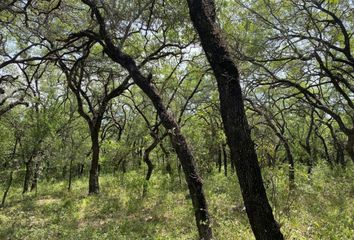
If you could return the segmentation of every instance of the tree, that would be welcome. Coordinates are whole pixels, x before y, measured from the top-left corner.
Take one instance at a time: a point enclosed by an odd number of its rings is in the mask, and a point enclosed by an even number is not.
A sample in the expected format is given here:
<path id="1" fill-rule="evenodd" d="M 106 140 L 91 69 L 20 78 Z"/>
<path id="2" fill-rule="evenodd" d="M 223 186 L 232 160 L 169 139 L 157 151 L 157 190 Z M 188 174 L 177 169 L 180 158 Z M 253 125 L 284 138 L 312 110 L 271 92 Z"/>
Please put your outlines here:
<path id="1" fill-rule="evenodd" d="M 188 0 L 188 4 L 192 21 L 195 28 L 199 35 L 201 43 L 207 58 L 214 72 L 218 85 L 220 104 L 220 110 L 223 121 L 225 133 L 229 147 L 231 151 L 231 157 L 235 164 L 238 177 L 246 209 L 252 229 L 255 235 L 256 239 L 283 239 L 283 236 L 275 220 L 264 189 L 263 182 L 253 142 L 251 138 L 245 112 L 238 70 L 232 59 L 226 44 L 221 34 L 221 30 L 216 22 L 216 12 L 214 0 Z"/>
<path id="2" fill-rule="evenodd" d="M 167 110 L 156 88 L 152 82 L 152 75 L 144 76 L 133 58 L 128 54 L 124 52 L 115 44 L 106 28 L 106 22 L 98 7 L 95 2 L 87 0 L 82 0 L 86 5 L 90 7 L 93 16 L 99 27 L 99 32 L 93 32 L 89 30 L 72 35 L 78 37 L 78 36 L 85 37 L 91 40 L 99 43 L 102 47 L 104 52 L 108 57 L 128 71 L 130 76 L 138 87 L 150 98 L 158 114 L 163 125 L 169 133 L 172 144 L 180 160 L 184 172 L 194 208 L 196 221 L 199 233 L 201 239 L 212 239 L 212 232 L 210 224 L 210 219 L 207 204 L 203 190 L 203 186 L 202 181 L 197 171 L 195 161 L 191 151 L 184 137 L 181 133 L 180 128 L 173 116 Z"/>
<path id="3" fill-rule="evenodd" d="M 60 66 L 64 72 L 67 80 L 68 86 L 75 96 L 78 106 L 78 112 L 86 121 L 88 125 L 90 133 L 92 145 L 92 156 L 89 181 L 89 194 L 95 194 L 99 193 L 99 158 L 100 150 L 99 135 L 101 128 L 103 119 L 110 101 L 120 95 L 131 85 L 128 78 L 125 79 L 115 88 L 115 78 L 119 78 L 118 74 L 112 69 L 106 68 L 102 65 L 92 72 L 93 67 L 92 65 L 88 71 L 89 62 L 88 58 L 91 50 L 92 44 L 88 43 L 87 48 L 85 49 L 82 57 L 76 60 L 72 67 L 68 67 L 64 62 L 64 60 L 59 60 Z M 97 85 L 101 85 L 101 89 L 97 89 Z M 95 58 L 89 61 L 98 61 Z M 88 107 L 88 111 L 84 110 Z"/>
<path id="4" fill-rule="evenodd" d="M 351 16 L 353 9 L 353 4 L 347 1 L 341 1 L 335 2 L 315 0 L 311 1 L 296 1 L 278 3 L 269 1 L 261 1 L 250 4 L 239 1 L 240 5 L 249 13 L 245 15 L 252 20 L 247 22 L 248 26 L 253 25 L 251 36 L 257 37 L 257 46 L 253 50 L 238 47 L 238 58 L 253 64 L 256 69 L 253 74 L 263 85 L 267 84 L 272 88 L 286 87 L 292 90 L 292 96 L 303 96 L 306 100 L 307 104 L 331 117 L 346 136 L 347 140 L 345 148 L 350 158 L 354 161 L 354 139 L 353 112 L 354 106 L 352 96 L 354 90 L 350 80 L 353 78 L 354 60 L 352 50 L 352 29 L 354 23 Z M 263 30 L 268 34 L 259 34 Z M 256 42 L 252 37 L 249 41 Z M 279 11 L 280 6 L 285 11 Z M 268 75 L 268 78 L 258 77 Z M 289 19 L 297 19 L 295 21 Z"/>

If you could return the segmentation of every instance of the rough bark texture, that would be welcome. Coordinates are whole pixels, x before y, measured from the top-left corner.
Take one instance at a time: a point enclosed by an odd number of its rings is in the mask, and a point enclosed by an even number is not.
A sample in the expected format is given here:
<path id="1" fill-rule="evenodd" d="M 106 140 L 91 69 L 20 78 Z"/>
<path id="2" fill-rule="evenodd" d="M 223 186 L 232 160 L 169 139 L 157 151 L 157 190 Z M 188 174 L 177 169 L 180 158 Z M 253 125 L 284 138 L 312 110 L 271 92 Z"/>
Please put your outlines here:
<path id="1" fill-rule="evenodd" d="M 250 132 L 245 113 L 240 83 L 238 70 L 229 53 L 218 26 L 215 21 L 216 16 L 214 2 L 213 0 L 188 0 L 188 4 L 192 21 L 199 35 L 203 49 L 214 72 L 217 81 L 219 93 L 221 114 L 224 125 L 224 129 L 231 152 L 231 157 L 235 164 L 236 170 L 241 188 L 246 209 L 251 226 L 256 239 L 268 240 L 284 239 L 279 227 L 275 220 L 267 198 L 253 142 L 250 136 Z"/>

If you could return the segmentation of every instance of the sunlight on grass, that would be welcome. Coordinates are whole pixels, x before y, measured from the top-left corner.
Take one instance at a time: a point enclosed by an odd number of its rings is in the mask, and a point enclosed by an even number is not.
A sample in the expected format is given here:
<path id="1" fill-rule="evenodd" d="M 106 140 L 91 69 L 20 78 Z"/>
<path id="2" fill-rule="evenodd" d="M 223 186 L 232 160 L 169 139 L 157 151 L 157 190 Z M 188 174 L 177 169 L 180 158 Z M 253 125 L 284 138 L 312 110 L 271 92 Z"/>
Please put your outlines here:
<path id="1" fill-rule="evenodd" d="M 0 239 L 197 239 L 197 235 L 192 208 L 185 184 L 180 185 L 177 179 L 171 179 L 168 175 L 154 174 L 150 182 L 147 195 L 142 198 L 143 174 L 133 171 L 124 176 L 102 175 L 101 180 L 102 190 L 100 196 L 87 196 L 87 178 L 76 179 L 73 183 L 73 189 L 70 193 L 66 189 L 66 182 L 53 183 L 41 182 L 37 194 L 33 193 L 22 196 L 21 191 L 21 186 L 15 187 L 11 190 L 8 204 L 0 213 Z M 314 172 L 310 180 L 302 168 L 297 171 L 297 188 L 292 198 L 288 197 L 286 177 L 286 170 L 282 168 L 263 171 L 269 198 L 287 239 L 350 239 L 354 234 L 354 215 L 352 209 L 354 196 L 353 175 L 352 167 L 348 169 L 345 173 L 327 170 L 324 166 L 319 166 Z M 205 179 L 206 194 L 213 219 L 212 223 L 215 234 L 215 239 L 253 239 L 253 235 L 250 229 L 235 175 L 225 177 L 221 174 L 216 173 Z"/>

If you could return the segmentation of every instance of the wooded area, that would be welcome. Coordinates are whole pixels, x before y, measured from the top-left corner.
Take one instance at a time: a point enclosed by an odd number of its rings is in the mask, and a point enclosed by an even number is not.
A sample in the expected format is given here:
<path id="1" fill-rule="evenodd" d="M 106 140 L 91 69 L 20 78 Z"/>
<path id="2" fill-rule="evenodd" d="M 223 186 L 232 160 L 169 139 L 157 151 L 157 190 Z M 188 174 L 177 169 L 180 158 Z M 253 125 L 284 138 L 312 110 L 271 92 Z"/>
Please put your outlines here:
<path id="1" fill-rule="evenodd" d="M 354 2 L 350 0 L 217 0 L 143 0 L 121 1 L 83 0 L 2 0 L 0 6 L 0 184 L 2 193 L 0 207 L 0 239 L 249 239 L 266 240 L 289 239 L 351 239 L 354 235 L 354 70 Z"/>

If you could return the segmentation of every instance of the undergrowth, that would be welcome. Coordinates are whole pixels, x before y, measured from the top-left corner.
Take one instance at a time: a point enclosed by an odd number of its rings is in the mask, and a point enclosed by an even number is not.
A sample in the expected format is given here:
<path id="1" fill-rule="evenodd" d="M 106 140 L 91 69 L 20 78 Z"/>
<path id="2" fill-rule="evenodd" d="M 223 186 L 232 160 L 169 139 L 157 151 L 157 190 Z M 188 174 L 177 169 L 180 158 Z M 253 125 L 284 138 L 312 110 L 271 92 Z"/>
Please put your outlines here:
<path id="1" fill-rule="evenodd" d="M 66 181 L 50 183 L 45 181 L 40 182 L 37 193 L 33 192 L 26 195 L 21 195 L 21 187 L 19 183 L 11 188 L 5 207 L 0 210 L 0 239 L 155 239 L 197 239 L 197 232 L 190 198 L 185 184 L 180 182 L 177 176 L 171 176 L 155 171 L 149 183 L 147 196 L 142 197 L 142 189 L 144 182 L 144 176 L 143 172 L 132 171 L 123 175 L 112 175 L 108 174 L 100 176 L 101 192 L 98 196 L 87 196 L 87 178 L 76 179 L 73 183 L 73 189 L 68 193 Z M 342 169 L 330 169 L 325 166 L 317 166 L 311 176 L 307 175 L 305 168 L 297 168 L 296 173 L 296 189 L 289 195 L 287 179 L 287 167 L 282 167 L 271 169 L 263 169 L 263 175 L 269 198 L 276 218 L 279 222 L 286 239 L 317 239 L 350 240 L 354 235 L 354 214 L 353 210 L 354 202 L 354 180 L 353 167 Z M 212 216 L 215 239 L 254 239 L 248 223 L 247 216 L 243 205 L 239 187 L 235 175 L 226 177 L 221 173 L 210 173 L 204 180 L 205 191 L 209 204 L 210 212 Z"/>

